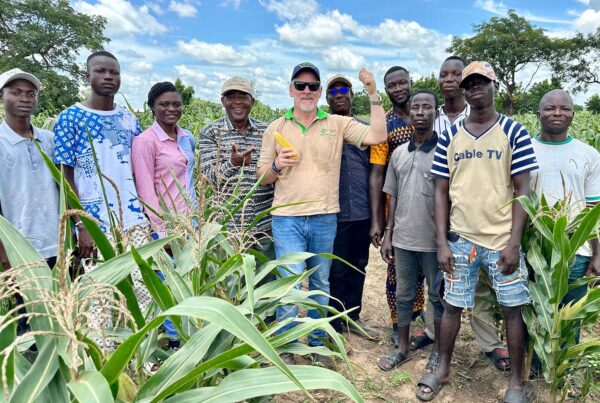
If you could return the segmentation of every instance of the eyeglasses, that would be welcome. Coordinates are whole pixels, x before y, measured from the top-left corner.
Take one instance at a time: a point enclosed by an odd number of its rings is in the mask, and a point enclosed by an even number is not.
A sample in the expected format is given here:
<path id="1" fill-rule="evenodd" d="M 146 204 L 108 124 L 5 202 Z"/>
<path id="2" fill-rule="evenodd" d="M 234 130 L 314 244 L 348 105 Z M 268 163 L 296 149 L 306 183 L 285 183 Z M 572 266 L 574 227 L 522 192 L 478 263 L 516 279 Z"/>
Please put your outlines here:
<path id="1" fill-rule="evenodd" d="M 309 90 L 312 92 L 318 91 L 321 85 L 320 82 L 311 82 L 297 81 L 293 81 L 294 88 L 299 91 L 304 91 L 308 85 Z"/>
<path id="2" fill-rule="evenodd" d="M 329 94 L 336 96 L 338 93 L 344 95 L 344 94 L 348 94 L 350 92 L 350 88 L 345 86 L 342 87 L 334 88 L 328 90 Z"/>

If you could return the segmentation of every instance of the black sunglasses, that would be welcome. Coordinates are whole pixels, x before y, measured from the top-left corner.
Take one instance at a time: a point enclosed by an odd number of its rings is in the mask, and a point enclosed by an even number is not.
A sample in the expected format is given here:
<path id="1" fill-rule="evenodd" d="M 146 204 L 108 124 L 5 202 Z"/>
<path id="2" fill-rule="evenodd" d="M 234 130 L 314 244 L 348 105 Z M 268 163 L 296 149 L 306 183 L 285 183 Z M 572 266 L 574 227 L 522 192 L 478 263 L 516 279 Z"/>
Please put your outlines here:
<path id="1" fill-rule="evenodd" d="M 317 91 L 320 87 L 321 86 L 320 82 L 311 82 L 297 81 L 293 81 L 294 88 L 299 91 L 304 91 L 307 86 L 311 92 L 313 92 Z"/>
<path id="2" fill-rule="evenodd" d="M 347 94 L 350 92 L 350 88 L 346 86 L 342 86 L 344 87 L 334 88 L 331 89 L 327 92 L 332 95 L 343 94 Z"/>

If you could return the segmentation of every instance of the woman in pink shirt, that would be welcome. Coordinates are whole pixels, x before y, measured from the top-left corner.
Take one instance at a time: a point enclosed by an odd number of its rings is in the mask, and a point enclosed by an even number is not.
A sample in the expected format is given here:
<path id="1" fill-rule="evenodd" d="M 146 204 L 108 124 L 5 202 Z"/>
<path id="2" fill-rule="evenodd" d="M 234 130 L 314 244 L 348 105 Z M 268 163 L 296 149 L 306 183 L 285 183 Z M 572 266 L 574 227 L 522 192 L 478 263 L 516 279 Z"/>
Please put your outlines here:
<path id="1" fill-rule="evenodd" d="M 132 150 L 132 163 L 135 182 L 139 198 L 147 205 L 158 212 L 163 212 L 160 202 L 161 197 L 170 213 L 185 212 L 189 209 L 188 200 L 195 203 L 195 192 L 193 184 L 193 170 L 195 163 L 194 155 L 195 145 L 193 136 L 186 130 L 180 128 L 177 124 L 182 115 L 182 104 L 181 95 L 173 84 L 169 82 L 163 82 L 153 85 L 148 94 L 148 104 L 155 117 L 155 122 L 140 135 L 133 139 Z M 165 223 L 148 208 L 144 209 L 150 220 L 154 229 L 159 236 L 165 235 Z M 182 195 L 177 186 L 175 177 L 185 189 L 188 195 Z"/>

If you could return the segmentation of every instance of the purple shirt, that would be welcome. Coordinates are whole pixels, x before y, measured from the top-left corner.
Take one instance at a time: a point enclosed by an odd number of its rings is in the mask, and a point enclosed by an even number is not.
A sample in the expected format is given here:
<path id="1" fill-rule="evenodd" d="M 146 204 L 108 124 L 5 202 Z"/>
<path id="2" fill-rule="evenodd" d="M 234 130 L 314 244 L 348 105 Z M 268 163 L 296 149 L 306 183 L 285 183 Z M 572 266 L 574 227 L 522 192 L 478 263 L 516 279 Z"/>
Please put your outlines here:
<path id="1" fill-rule="evenodd" d="M 132 163 L 135 182 L 139 198 L 145 203 L 156 211 L 161 212 L 160 199 L 161 197 L 169 210 L 173 212 L 187 212 L 188 206 L 185 199 L 180 193 L 173 175 L 174 175 L 187 192 L 191 200 L 195 200 L 195 194 L 192 182 L 192 172 L 194 165 L 194 152 L 195 146 L 193 138 L 190 133 L 177 126 L 177 140 L 170 138 L 156 121 L 151 126 L 133 140 L 132 151 Z M 150 219 L 153 227 L 157 231 L 163 234 L 165 226 L 163 222 L 147 208 L 144 209 Z"/>

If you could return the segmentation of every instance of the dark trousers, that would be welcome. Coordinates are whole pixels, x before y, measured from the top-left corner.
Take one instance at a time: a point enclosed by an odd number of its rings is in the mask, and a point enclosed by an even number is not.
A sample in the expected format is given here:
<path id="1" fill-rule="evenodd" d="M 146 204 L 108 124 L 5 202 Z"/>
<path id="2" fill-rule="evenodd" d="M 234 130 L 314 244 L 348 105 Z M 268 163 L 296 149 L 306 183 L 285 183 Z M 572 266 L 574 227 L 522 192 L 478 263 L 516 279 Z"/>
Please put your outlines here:
<path id="1" fill-rule="evenodd" d="M 329 276 L 330 288 L 330 305 L 339 311 L 343 311 L 355 307 L 359 307 L 347 315 L 353 320 L 359 319 L 361 309 L 366 267 L 368 262 L 370 241 L 369 235 L 370 225 L 370 219 L 356 221 L 338 222 L 337 233 L 334 243 L 333 254 L 345 260 L 360 270 L 360 272 L 337 260 L 333 260 Z M 338 319 L 336 323 L 331 324 L 335 327 L 339 327 L 342 321 Z M 341 304 L 337 301 L 332 298 L 340 300 Z"/>

